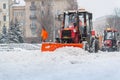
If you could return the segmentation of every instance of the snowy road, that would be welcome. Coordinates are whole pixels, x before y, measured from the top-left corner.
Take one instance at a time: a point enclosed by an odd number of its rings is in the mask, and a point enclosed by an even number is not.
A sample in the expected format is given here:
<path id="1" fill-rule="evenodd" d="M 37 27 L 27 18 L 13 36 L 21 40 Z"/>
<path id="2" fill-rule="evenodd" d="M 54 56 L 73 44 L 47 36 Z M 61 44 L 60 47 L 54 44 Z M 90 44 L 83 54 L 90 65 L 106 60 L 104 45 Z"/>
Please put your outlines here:
<path id="1" fill-rule="evenodd" d="M 66 48 L 68 47 L 60 49 L 59 49 L 52 53 L 48 52 L 44 53 L 41 53 L 40 50 L 29 50 L 31 51 L 26 50 L 14 51 L 8 51 L 10 52 L 4 51 L 0 52 L 0 80 L 120 80 L 120 52 L 109 53 L 105 52 L 106 53 L 101 52 L 97 53 L 91 53 L 93 54 L 84 51 L 84 50 L 76 48 L 70 47 L 72 48 Z"/>

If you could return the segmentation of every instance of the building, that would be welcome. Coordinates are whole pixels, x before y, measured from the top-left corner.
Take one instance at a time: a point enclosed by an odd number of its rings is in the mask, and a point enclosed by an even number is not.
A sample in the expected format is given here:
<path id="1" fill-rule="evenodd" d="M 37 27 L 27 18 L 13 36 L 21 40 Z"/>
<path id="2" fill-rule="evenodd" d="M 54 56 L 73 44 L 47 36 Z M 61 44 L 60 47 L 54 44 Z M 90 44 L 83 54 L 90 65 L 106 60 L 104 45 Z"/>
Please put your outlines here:
<path id="1" fill-rule="evenodd" d="M 27 42 L 40 42 L 40 33 L 41 29 L 43 26 L 46 27 L 50 35 L 49 36 L 49 40 L 51 40 L 53 41 L 56 36 L 56 30 L 60 28 L 60 22 L 56 19 L 60 13 L 61 14 L 64 11 L 70 9 L 77 9 L 77 0 L 0 0 L 1 1 L 0 6 L 0 34 L 2 31 L 2 27 L 4 26 L 8 29 L 11 21 L 15 22 L 16 18 L 17 19 L 20 25 L 22 32 L 23 30 L 23 35 L 26 43 Z M 62 5 L 64 6 L 61 6 Z"/>
<path id="2" fill-rule="evenodd" d="M 10 11 L 11 3 L 13 3 L 13 1 L 11 0 L 0 0 L 0 34 L 2 31 L 3 26 L 5 26 L 8 30 L 9 26 L 9 22 L 10 16 Z"/>
<path id="3" fill-rule="evenodd" d="M 25 25 L 25 21 L 26 23 L 25 18 L 25 3 L 21 2 L 17 3 L 19 4 L 14 4 L 12 7 L 11 13 L 11 17 L 10 15 L 12 21 L 15 22 L 15 20 L 17 20 L 19 24 L 21 30 L 23 34 L 23 37 L 26 37 L 24 36 L 25 28 L 24 30 Z"/>
<path id="4" fill-rule="evenodd" d="M 26 16 L 25 17 L 26 24 L 25 22 L 25 33 L 24 34 L 26 43 L 27 42 L 38 42 L 39 40 L 37 30 L 39 27 L 39 22 L 37 20 L 38 16 L 37 18 L 37 5 L 39 2 L 39 0 L 25 0 L 26 4 L 25 9 Z"/>
<path id="5" fill-rule="evenodd" d="M 25 27 L 25 31 L 24 35 L 26 39 L 26 42 L 40 42 L 40 33 L 41 29 L 43 26 L 46 27 L 50 35 L 49 36 L 49 40 L 53 40 L 51 41 L 55 40 L 52 38 L 55 38 L 55 31 L 56 26 L 59 26 L 57 21 L 56 20 L 57 16 L 64 11 L 69 9 L 77 9 L 77 0 L 25 0 L 26 4 L 25 9 L 26 13 L 25 11 L 26 14 L 25 19 L 26 22 Z M 72 8 L 71 7 L 72 5 Z M 51 35 L 52 34 L 54 35 Z"/>
<path id="6" fill-rule="evenodd" d="M 93 22 L 93 26 L 96 31 L 101 34 L 105 31 L 103 30 L 107 28 L 105 27 L 110 27 L 108 22 L 108 18 L 112 17 L 110 16 L 112 15 L 105 15 L 107 16 L 103 16 L 98 18 Z"/>
<path id="7" fill-rule="evenodd" d="M 13 18 L 14 16 L 14 12 L 13 12 L 15 9 L 14 5 L 17 4 L 18 6 L 18 2 L 15 0 L 0 0 L 0 34 L 2 32 L 2 28 L 4 25 L 7 29 L 7 31 L 10 25 L 11 20 L 15 19 Z M 14 9 L 14 10 L 13 11 L 13 9 Z"/>

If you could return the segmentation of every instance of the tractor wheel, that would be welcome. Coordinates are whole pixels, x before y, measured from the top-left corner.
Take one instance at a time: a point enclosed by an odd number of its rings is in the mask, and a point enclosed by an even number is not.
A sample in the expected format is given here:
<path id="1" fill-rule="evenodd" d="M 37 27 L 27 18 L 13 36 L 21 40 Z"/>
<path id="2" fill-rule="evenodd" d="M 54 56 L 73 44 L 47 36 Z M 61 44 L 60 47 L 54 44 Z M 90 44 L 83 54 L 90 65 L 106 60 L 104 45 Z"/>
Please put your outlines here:
<path id="1" fill-rule="evenodd" d="M 85 45 L 85 51 L 88 51 L 89 49 L 88 50 L 89 46 L 87 42 Z"/>
<path id="2" fill-rule="evenodd" d="M 99 44 L 98 40 L 95 40 L 95 47 L 94 45 L 95 49 L 95 53 L 97 53 L 99 49 Z"/>
<path id="3" fill-rule="evenodd" d="M 97 53 L 99 49 L 99 45 L 97 44 L 99 44 L 97 39 L 95 39 L 92 44 L 92 47 L 90 48 L 90 52 L 95 53 Z"/>
<path id="4" fill-rule="evenodd" d="M 117 47 L 117 50 L 119 53 L 120 49 L 120 42 Z"/>

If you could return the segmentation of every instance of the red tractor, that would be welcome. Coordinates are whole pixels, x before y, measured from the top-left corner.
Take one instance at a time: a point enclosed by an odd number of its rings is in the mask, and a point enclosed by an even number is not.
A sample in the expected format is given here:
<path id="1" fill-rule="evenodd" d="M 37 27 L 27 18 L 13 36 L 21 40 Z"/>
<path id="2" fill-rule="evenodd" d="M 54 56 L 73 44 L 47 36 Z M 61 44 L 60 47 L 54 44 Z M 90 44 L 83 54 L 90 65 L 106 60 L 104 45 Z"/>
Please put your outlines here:
<path id="1" fill-rule="evenodd" d="M 102 51 L 109 51 L 107 52 L 115 51 L 119 51 L 120 49 L 120 43 L 118 38 L 119 34 L 117 30 L 110 28 L 106 28 L 108 29 L 104 30 L 104 35 L 103 42 Z"/>
<path id="2" fill-rule="evenodd" d="M 92 13 L 89 12 L 84 10 L 85 9 L 80 9 L 78 10 L 71 10 L 65 11 L 62 15 L 61 13 L 60 18 L 63 23 L 61 28 L 59 32 L 60 35 L 57 39 L 56 37 L 56 42 L 50 43 L 44 43 L 43 42 L 41 51 L 53 51 L 58 48 L 68 46 L 83 48 L 85 48 L 85 50 L 87 50 L 91 52 L 96 52 L 99 50 L 95 47 L 97 46 L 91 46 L 95 43 L 95 39 L 93 42 L 91 38 L 92 36 L 92 34 L 91 33 L 93 29 L 92 24 Z M 98 45 L 97 43 L 94 45 Z"/>

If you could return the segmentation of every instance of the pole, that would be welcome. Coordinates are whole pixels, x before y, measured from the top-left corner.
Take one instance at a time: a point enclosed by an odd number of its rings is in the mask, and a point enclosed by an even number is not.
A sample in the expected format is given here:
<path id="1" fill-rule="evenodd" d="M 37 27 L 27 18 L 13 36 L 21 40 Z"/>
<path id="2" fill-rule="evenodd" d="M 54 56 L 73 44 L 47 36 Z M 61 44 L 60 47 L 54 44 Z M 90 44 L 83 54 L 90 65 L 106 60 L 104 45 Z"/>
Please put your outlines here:
<path id="1" fill-rule="evenodd" d="M 54 0 L 52 0 L 52 4 L 53 12 L 52 10 L 53 14 L 53 29 L 54 27 L 53 32 L 53 42 L 55 42 L 55 7 L 54 9 L 55 5 Z"/>
<path id="2" fill-rule="evenodd" d="M 10 3 L 8 7 L 9 9 L 9 28 L 10 26 Z M 10 2 L 10 0 L 9 0 L 9 4 Z"/>
<path id="3" fill-rule="evenodd" d="M 54 43 L 55 41 L 55 12 L 54 14 L 54 27 L 53 38 Z"/>
<path id="4" fill-rule="evenodd" d="M 10 28 L 10 24 L 11 18 L 10 20 L 11 14 L 11 7 L 13 4 L 14 3 L 10 3 L 10 0 L 9 1 L 10 5 L 9 3 L 9 26 Z"/>
<path id="5" fill-rule="evenodd" d="M 12 10 L 11 12 L 11 6 L 15 4 L 19 4 L 21 2 L 16 2 L 16 0 L 13 1 L 15 2 L 11 3 L 11 0 L 9 0 L 9 6 L 8 4 L 9 10 L 9 14 L 8 12 L 9 16 L 9 28 L 10 26 L 10 22 L 11 18 L 10 20 L 11 14 Z"/>

